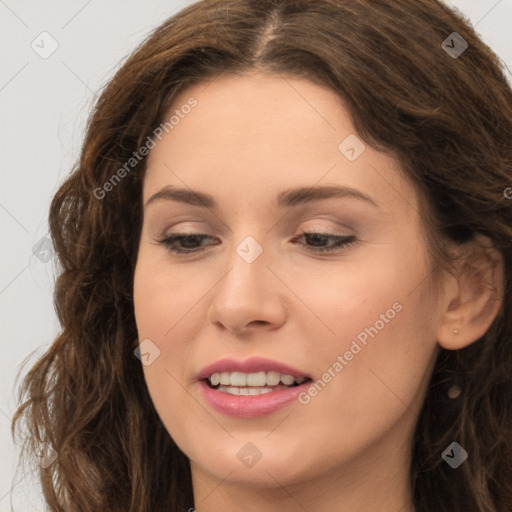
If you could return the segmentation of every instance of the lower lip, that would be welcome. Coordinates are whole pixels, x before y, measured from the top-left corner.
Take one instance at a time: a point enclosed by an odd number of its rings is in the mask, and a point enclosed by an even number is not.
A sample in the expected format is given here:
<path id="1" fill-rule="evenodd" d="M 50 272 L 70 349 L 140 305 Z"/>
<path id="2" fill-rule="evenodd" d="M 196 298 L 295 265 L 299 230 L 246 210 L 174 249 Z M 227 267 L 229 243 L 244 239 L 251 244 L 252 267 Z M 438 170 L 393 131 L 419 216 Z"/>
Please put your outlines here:
<path id="1" fill-rule="evenodd" d="M 266 393 L 259 395 L 246 396 L 234 395 L 227 393 L 218 391 L 209 387 L 205 381 L 200 381 L 200 386 L 207 403 L 216 411 L 229 416 L 241 418 L 255 418 L 269 415 L 288 406 L 295 401 L 298 401 L 297 397 L 302 392 L 310 385 L 310 381 L 294 387 Z"/>

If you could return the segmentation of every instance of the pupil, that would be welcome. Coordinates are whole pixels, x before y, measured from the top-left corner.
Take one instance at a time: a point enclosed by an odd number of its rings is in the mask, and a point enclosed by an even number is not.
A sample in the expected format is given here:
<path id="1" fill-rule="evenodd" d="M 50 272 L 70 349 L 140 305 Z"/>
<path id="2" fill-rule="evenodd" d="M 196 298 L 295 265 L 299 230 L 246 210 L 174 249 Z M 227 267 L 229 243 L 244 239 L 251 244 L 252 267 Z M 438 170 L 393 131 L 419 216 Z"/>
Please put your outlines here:
<path id="1" fill-rule="evenodd" d="M 308 234 L 309 240 L 313 246 L 321 246 L 323 241 L 325 241 L 322 235 L 316 234 L 310 234 L 309 236 Z"/>
<path id="2" fill-rule="evenodd" d="M 192 236 L 188 236 L 182 239 L 181 242 L 185 247 L 190 248 L 194 248 L 195 243 L 196 244 L 200 241 L 200 237 L 194 235 Z"/>

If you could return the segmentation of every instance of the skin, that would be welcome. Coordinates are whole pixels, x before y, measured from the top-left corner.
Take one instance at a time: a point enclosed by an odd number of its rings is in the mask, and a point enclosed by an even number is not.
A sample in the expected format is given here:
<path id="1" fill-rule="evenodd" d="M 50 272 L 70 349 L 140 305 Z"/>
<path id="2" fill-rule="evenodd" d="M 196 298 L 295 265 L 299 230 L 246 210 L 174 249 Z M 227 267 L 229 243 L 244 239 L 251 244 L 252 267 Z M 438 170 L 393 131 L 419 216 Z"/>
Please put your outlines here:
<path id="1" fill-rule="evenodd" d="M 140 341 L 148 338 L 160 349 L 160 356 L 143 368 L 149 392 L 166 429 L 191 462 L 195 507 L 199 512 L 236 511 L 413 511 L 408 480 L 412 437 L 439 346 L 458 349 L 476 340 L 489 326 L 499 306 L 473 281 L 446 275 L 438 292 L 432 287 L 420 222 L 418 196 L 393 158 L 369 147 L 352 163 L 337 148 L 355 130 L 342 102 L 333 92 L 301 79 L 252 73 L 235 77 L 226 76 L 186 89 L 176 100 L 172 111 L 193 96 L 199 104 L 151 150 L 143 188 L 144 202 L 167 185 L 210 193 L 220 205 L 218 211 L 168 200 L 155 200 L 146 206 L 134 282 L 134 305 Z M 229 417 L 212 410 L 201 395 L 196 376 L 203 367 L 226 356 L 241 359 L 258 355 L 283 362 L 320 379 L 364 329 L 374 325 L 397 302 L 402 308 L 306 406 L 298 402 L 263 418 L 243 419 Z M 336 184 L 351 187 L 371 196 L 378 206 L 353 198 L 332 198 L 294 207 L 278 208 L 273 204 L 278 193 L 286 189 Z M 185 255 L 174 254 L 156 240 L 170 233 L 208 233 L 202 252 Z M 297 236 L 302 231 L 357 236 L 354 244 L 330 253 L 311 252 L 311 241 Z M 246 236 L 252 236 L 264 251 L 249 264 L 235 250 Z M 249 469 L 236 457 L 238 451 L 249 441 L 263 454 L 260 460 Z M 481 274 L 499 286 L 499 272 L 483 270 Z"/>

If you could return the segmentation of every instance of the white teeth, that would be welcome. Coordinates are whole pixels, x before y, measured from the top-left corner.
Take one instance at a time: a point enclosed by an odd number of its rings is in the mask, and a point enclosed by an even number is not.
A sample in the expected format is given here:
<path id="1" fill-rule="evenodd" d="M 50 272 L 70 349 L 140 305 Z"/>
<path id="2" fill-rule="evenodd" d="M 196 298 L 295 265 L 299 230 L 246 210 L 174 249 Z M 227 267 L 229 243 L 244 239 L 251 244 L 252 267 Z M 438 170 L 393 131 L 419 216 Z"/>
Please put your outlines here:
<path id="1" fill-rule="evenodd" d="M 247 384 L 247 374 L 240 372 L 232 372 L 230 378 L 230 382 L 232 386 L 238 386 L 236 387 L 246 386 Z"/>
<path id="2" fill-rule="evenodd" d="M 281 382 L 286 385 L 292 385 L 294 382 L 294 377 L 289 375 L 282 375 L 281 378 Z"/>
<path id="3" fill-rule="evenodd" d="M 243 388 L 230 386 L 219 386 L 218 391 L 234 395 L 240 396 L 249 396 L 249 395 L 253 396 L 268 393 L 275 391 L 271 388 L 267 387 L 247 387 Z M 278 389 L 286 389 L 286 385 L 281 387 L 278 387 Z"/>
<path id="4" fill-rule="evenodd" d="M 265 389 L 277 386 L 281 383 L 285 386 L 292 386 L 294 383 L 301 384 L 306 380 L 306 377 L 294 377 L 291 375 L 283 374 L 273 371 L 266 372 L 261 371 L 256 373 L 230 372 L 214 373 L 208 378 L 213 386 L 218 386 L 232 388 L 240 388 L 251 387 Z M 241 394 L 246 394 L 245 391 Z"/>
<path id="5" fill-rule="evenodd" d="M 247 377 L 247 386 L 258 386 L 260 387 L 265 386 L 266 382 L 266 376 L 265 372 L 261 371 L 262 372 L 248 374 Z"/>
<path id="6" fill-rule="evenodd" d="M 266 375 L 266 382 L 267 386 L 274 386 L 279 384 L 281 377 L 281 375 L 277 372 L 273 371 L 269 371 Z"/>

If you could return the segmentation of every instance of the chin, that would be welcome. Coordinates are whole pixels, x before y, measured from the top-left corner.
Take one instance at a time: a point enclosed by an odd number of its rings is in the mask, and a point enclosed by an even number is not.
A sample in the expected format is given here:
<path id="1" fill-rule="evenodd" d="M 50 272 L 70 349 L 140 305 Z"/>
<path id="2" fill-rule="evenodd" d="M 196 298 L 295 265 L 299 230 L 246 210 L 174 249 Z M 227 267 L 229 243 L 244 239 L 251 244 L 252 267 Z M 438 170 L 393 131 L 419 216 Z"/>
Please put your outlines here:
<path id="1" fill-rule="evenodd" d="M 256 487 L 272 487 L 297 483 L 308 479 L 315 465 L 313 460 L 309 459 L 307 443 L 298 439 L 291 441 L 290 437 L 284 438 L 275 433 L 269 435 L 265 432 L 258 435 L 249 433 L 244 436 L 238 434 L 228 442 L 224 440 L 211 440 L 211 444 L 203 437 L 205 446 L 194 445 L 191 450 L 182 450 L 190 453 L 189 458 L 196 469 L 209 474 L 215 479 L 221 481 L 225 479 L 230 482 Z M 192 439 L 188 443 L 195 443 Z M 213 451 L 212 446 L 216 447 Z"/>

